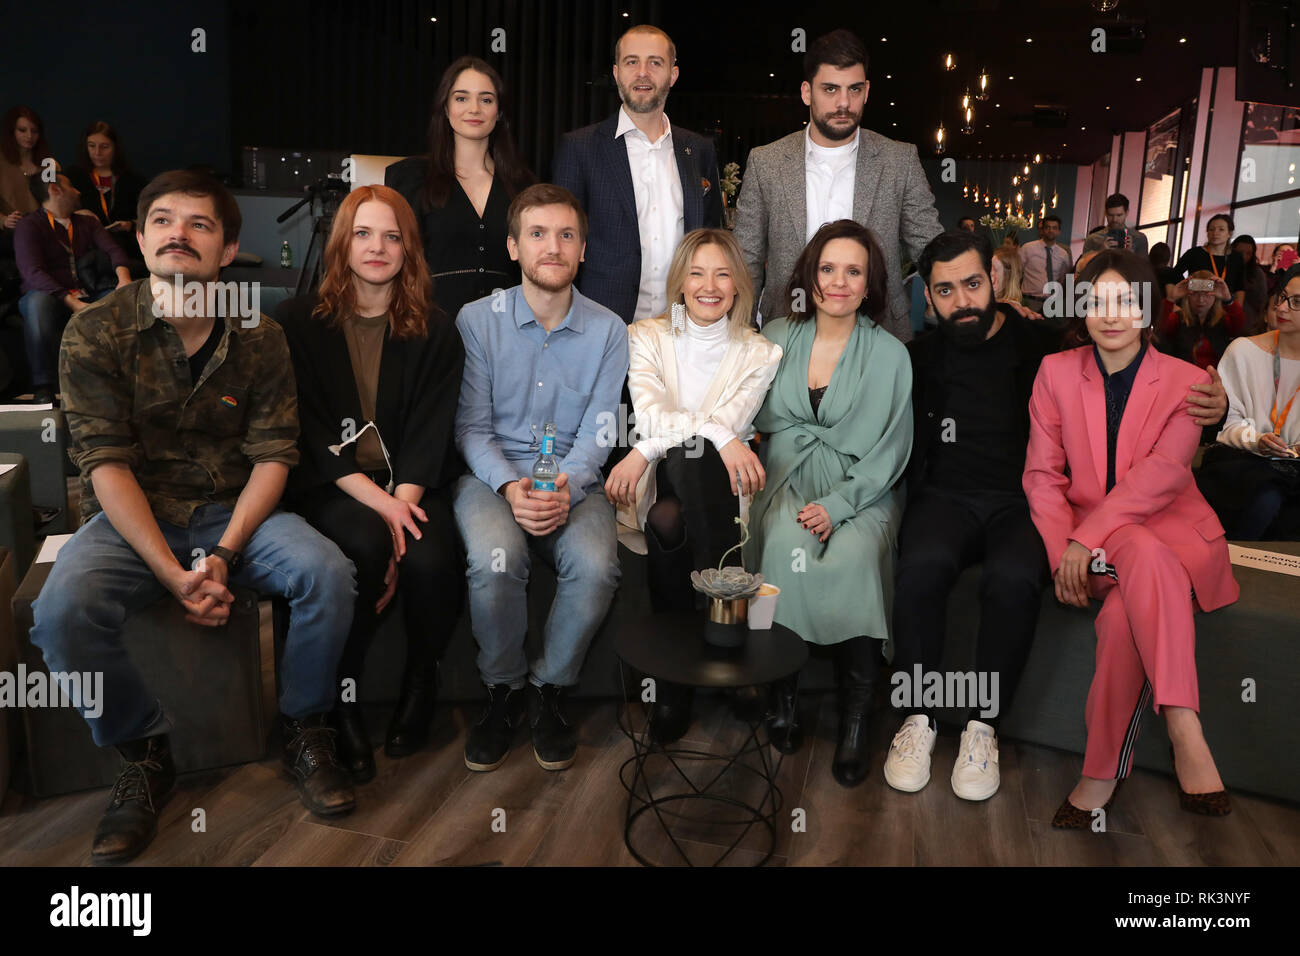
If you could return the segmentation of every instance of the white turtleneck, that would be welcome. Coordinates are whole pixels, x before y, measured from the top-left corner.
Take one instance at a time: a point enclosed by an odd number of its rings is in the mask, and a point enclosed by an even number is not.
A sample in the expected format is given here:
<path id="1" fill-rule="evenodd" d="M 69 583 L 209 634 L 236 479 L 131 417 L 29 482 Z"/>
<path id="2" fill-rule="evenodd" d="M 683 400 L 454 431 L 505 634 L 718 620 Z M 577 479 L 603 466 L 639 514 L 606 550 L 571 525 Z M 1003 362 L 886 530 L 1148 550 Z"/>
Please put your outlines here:
<path id="1" fill-rule="evenodd" d="M 706 326 L 695 322 L 688 314 L 685 332 L 674 337 L 680 409 L 694 413 L 699 411 L 731 342 L 731 331 L 727 315 Z M 650 463 L 663 456 L 674 444 L 667 439 L 652 437 L 638 442 L 635 447 Z M 714 421 L 700 425 L 699 434 L 720 449 L 738 436 Z"/>

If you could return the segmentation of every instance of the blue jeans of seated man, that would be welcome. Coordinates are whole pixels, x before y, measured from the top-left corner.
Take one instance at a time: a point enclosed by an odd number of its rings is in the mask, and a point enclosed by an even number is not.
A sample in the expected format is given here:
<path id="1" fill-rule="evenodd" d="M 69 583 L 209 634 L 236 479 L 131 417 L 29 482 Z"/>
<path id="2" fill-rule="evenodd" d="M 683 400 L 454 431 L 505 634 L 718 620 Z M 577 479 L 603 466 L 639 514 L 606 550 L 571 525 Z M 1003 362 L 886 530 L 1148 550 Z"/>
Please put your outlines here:
<path id="1" fill-rule="evenodd" d="M 156 696 L 145 685 L 121 641 L 122 624 L 129 614 L 162 598 L 175 600 L 101 511 L 63 545 L 33 610 L 32 643 L 41 648 L 49 671 L 102 672 L 104 707 L 98 718 L 84 714 L 97 745 L 110 746 L 167 731 L 171 727 Z M 261 523 L 244 549 L 244 563 L 229 582 L 289 599 L 291 621 L 281 663 L 281 712 L 298 719 L 331 710 L 336 700 L 335 671 L 349 631 L 356 592 L 354 566 L 336 546 L 297 515 L 277 510 Z M 192 566 L 194 549 L 209 551 L 217 545 L 231 517 L 231 509 L 211 503 L 196 510 L 188 528 L 158 522 L 169 548 L 184 568 Z"/>
<path id="2" fill-rule="evenodd" d="M 615 514 L 602 489 L 594 484 L 585 498 L 570 511 L 566 524 L 542 538 L 528 534 L 516 523 L 508 501 L 473 475 L 464 475 L 455 486 L 453 504 L 456 523 L 466 547 L 469 607 L 472 631 L 479 648 L 477 664 L 484 683 L 522 687 L 530 671 L 535 684 L 576 685 L 585 653 L 617 590 L 620 575 Z M 524 648 L 528 617 L 526 590 L 534 551 L 557 571 L 557 592 L 545 624 L 541 657 L 529 664 Z"/>
<path id="3" fill-rule="evenodd" d="M 49 293 L 31 290 L 20 298 L 18 307 L 23 319 L 23 326 L 26 355 L 34 387 L 48 386 L 57 389 L 58 383 L 58 355 L 63 332 L 71 316 L 71 309 L 59 298 Z M 111 289 L 92 297 L 96 300 L 105 297 Z"/>

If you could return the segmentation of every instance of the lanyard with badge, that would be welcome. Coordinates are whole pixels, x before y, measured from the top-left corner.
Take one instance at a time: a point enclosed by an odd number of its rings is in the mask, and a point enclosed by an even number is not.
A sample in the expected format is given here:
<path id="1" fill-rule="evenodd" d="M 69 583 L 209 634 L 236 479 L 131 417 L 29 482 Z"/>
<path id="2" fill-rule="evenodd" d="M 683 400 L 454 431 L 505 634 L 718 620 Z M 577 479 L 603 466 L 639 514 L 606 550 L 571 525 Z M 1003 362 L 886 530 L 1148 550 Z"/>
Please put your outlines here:
<path id="1" fill-rule="evenodd" d="M 112 201 L 112 194 L 115 187 L 116 177 L 111 175 L 108 178 L 108 187 L 104 186 L 97 172 L 92 172 L 92 177 L 101 201 L 101 208 L 103 209 L 106 226 L 110 221 L 109 209 Z"/>
<path id="2" fill-rule="evenodd" d="M 70 273 L 77 282 L 76 257 L 74 251 L 73 226 L 71 218 L 66 229 L 67 240 L 65 244 L 63 237 L 63 231 L 58 225 L 51 212 L 46 210 L 48 219 L 52 230 L 58 243 L 68 253 Z"/>
<path id="3" fill-rule="evenodd" d="M 1275 385 L 1275 392 L 1273 404 L 1269 417 L 1274 433 L 1280 438 L 1282 430 L 1297 396 L 1300 392 L 1300 383 L 1293 391 L 1280 416 L 1278 414 L 1278 405 L 1281 371 L 1280 340 L 1280 331 L 1274 330 L 1273 372 Z"/>

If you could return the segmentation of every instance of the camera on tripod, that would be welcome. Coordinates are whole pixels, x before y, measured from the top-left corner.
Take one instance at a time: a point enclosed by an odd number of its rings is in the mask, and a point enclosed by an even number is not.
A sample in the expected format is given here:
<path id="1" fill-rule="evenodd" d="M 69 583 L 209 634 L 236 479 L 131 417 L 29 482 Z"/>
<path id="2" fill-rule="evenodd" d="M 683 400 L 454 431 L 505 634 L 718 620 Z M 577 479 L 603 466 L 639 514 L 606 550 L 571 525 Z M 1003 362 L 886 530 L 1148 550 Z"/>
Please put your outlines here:
<path id="1" fill-rule="evenodd" d="M 295 289 L 295 295 L 302 295 L 318 286 L 323 268 L 323 254 L 335 215 L 343 198 L 349 191 L 349 185 L 337 174 L 330 174 L 304 187 L 307 195 L 277 217 L 277 223 L 283 223 L 295 214 L 302 206 L 311 203 L 312 235 Z"/>

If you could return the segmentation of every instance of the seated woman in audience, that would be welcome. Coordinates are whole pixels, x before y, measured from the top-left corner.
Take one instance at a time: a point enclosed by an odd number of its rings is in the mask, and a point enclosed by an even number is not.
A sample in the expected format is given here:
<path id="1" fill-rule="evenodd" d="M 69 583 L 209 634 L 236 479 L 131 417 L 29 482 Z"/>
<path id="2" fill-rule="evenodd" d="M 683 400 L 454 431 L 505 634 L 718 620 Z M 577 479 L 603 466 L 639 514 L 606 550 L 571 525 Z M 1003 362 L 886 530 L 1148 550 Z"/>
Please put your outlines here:
<path id="1" fill-rule="evenodd" d="M 1242 306 L 1232 300 L 1226 284 L 1209 271 L 1199 271 L 1178 282 L 1174 289 L 1177 302 L 1164 298 L 1156 325 L 1158 335 L 1156 344 L 1161 351 L 1202 368 L 1217 364 L 1231 340 L 1245 332 L 1247 323 Z"/>
<path id="2" fill-rule="evenodd" d="M 1234 540 L 1300 541 L 1300 403 L 1295 400 L 1300 391 L 1300 266 L 1293 266 L 1275 299 L 1276 329 L 1236 340 L 1229 345 L 1218 368 L 1230 403 L 1217 443 L 1206 452 L 1196 481 Z"/>
<path id="3" fill-rule="evenodd" d="M 1172 251 L 1166 243 L 1158 242 L 1151 246 L 1148 255 L 1152 266 L 1156 273 L 1160 292 L 1166 298 L 1174 298 L 1174 288 L 1182 277 L 1174 270 L 1170 266 L 1172 259 Z"/>
<path id="4" fill-rule="evenodd" d="M 872 232 L 851 220 L 822 225 L 797 259 L 787 292 L 788 317 L 764 323 L 763 334 L 784 350 L 778 372 L 755 422 L 768 447 L 766 484 L 751 507 L 746 564 L 781 589 L 774 618 L 812 644 L 834 647 L 843 685 L 839 739 L 831 770 L 837 782 L 850 787 L 865 779 L 869 755 L 868 722 L 882 647 L 889 638 L 896 538 L 902 507 L 900 484 L 912 447 L 911 363 L 905 347 L 872 319 L 885 308 L 885 259 Z M 769 727 L 775 745 L 789 753 L 799 746 L 793 692 L 778 695 L 779 708 Z"/>
<path id="5" fill-rule="evenodd" d="M 765 486 L 765 471 L 748 444 L 754 434 L 752 422 L 777 371 L 782 349 L 750 327 L 754 294 L 741 249 L 729 230 L 699 229 L 686 235 L 676 250 L 666 277 L 670 314 L 634 322 L 629 328 L 629 390 L 641 439 L 611 471 L 604 487 L 623 524 L 645 530 L 651 603 L 655 610 L 693 610 L 697 599 L 690 580 L 691 571 L 715 566 L 739 540 L 737 496 L 751 496 Z M 661 684 L 650 730 L 661 743 L 678 739 L 690 725 L 690 694 Z"/>
<path id="6" fill-rule="evenodd" d="M 1225 214 L 1216 214 L 1209 219 L 1206 228 L 1206 241 L 1204 245 L 1191 248 L 1180 257 L 1173 268 L 1179 276 L 1189 276 L 1193 273 L 1203 270 L 1209 271 L 1213 278 L 1220 279 L 1225 283 L 1229 291 L 1229 298 L 1235 297 L 1238 292 L 1244 292 L 1243 281 L 1243 264 L 1241 258 L 1230 254 L 1229 240 L 1235 224 L 1232 218 Z"/>
<path id="7" fill-rule="evenodd" d="M 440 78 L 428 132 L 429 155 L 409 158 L 387 167 L 384 182 L 402 195 L 417 213 L 427 265 L 433 276 L 435 300 L 453 321 L 464 304 L 521 282 L 519 268 L 506 251 L 506 212 L 515 195 L 537 180 L 516 148 L 507 117 L 503 79 L 494 67 L 477 57 L 463 56 L 452 63 Z"/>
<path id="8" fill-rule="evenodd" d="M 1233 256 L 1240 260 L 1242 269 L 1241 290 L 1233 296 L 1233 300 L 1242 306 L 1246 319 L 1246 334 L 1254 334 L 1264 329 L 1263 319 L 1269 294 L 1267 276 L 1257 260 L 1257 244 L 1251 235 L 1240 235 L 1232 240 L 1231 249 Z"/>
<path id="9" fill-rule="evenodd" d="M 1292 265 L 1296 264 L 1298 258 L 1294 243 L 1281 243 L 1273 248 L 1270 267 L 1267 274 L 1269 286 L 1270 304 L 1273 298 L 1280 290 L 1283 278 Z"/>
<path id="10" fill-rule="evenodd" d="M 1131 296 L 1131 282 L 1149 289 L 1156 279 L 1147 257 L 1123 250 L 1105 250 L 1092 260 L 1080 278 L 1093 284 L 1085 318 L 1073 319 L 1070 336 L 1079 346 L 1043 359 L 1030 400 L 1031 428 L 1023 483 L 1032 517 L 1046 545 L 1058 601 L 1086 609 L 1091 597 L 1104 601 L 1096 620 L 1096 668 L 1085 711 L 1087 739 L 1082 778 L 1055 814 L 1053 827 L 1089 828 L 1095 808 L 1109 808 L 1119 781 L 1129 773 L 1139 721 L 1148 704 L 1164 715 L 1172 745 L 1182 808 L 1214 816 L 1229 813 L 1229 801 L 1201 730 L 1195 655 L 1194 610 L 1214 610 L 1238 599 L 1223 529 L 1193 482 L 1190 466 L 1201 432 L 1185 410 L 1190 386 L 1209 382 L 1205 371 L 1151 349 L 1144 305 Z"/>
<path id="11" fill-rule="evenodd" d="M 22 216 L 37 209 L 39 205 L 30 191 L 27 179 L 40 170 L 42 162 L 51 155 L 43 130 L 43 122 L 35 112 L 25 106 L 16 106 L 7 111 L 0 125 L 0 229 L 11 232 Z"/>
<path id="12" fill-rule="evenodd" d="M 82 209 L 94 214 L 132 260 L 142 259 L 136 236 L 136 208 L 144 183 L 129 167 L 117 133 L 107 122 L 97 121 L 89 126 L 83 134 L 78 153 L 78 164 L 68 170 L 68 177 L 81 193 Z"/>
<path id="13" fill-rule="evenodd" d="M 407 659 L 400 700 L 387 732 L 384 752 L 393 757 L 410 754 L 424 745 L 434 709 L 438 660 L 459 615 L 464 587 L 464 565 L 450 508 L 448 487 L 459 472 L 452 438 L 464 360 L 463 344 L 450 319 L 435 306 L 412 210 L 396 191 L 378 185 L 355 188 L 340 205 L 325 252 L 326 271 L 318 293 L 288 300 L 275 311 L 289 343 L 298 389 L 301 461 L 290 476 L 293 506 L 317 529 L 335 541 L 356 567 L 357 595 L 351 631 L 338 670 L 342 697 L 335 714 L 340 758 L 360 783 L 376 773 L 372 748 L 362 721 L 356 690 L 365 654 L 381 613 L 400 590 L 407 640 Z"/>

